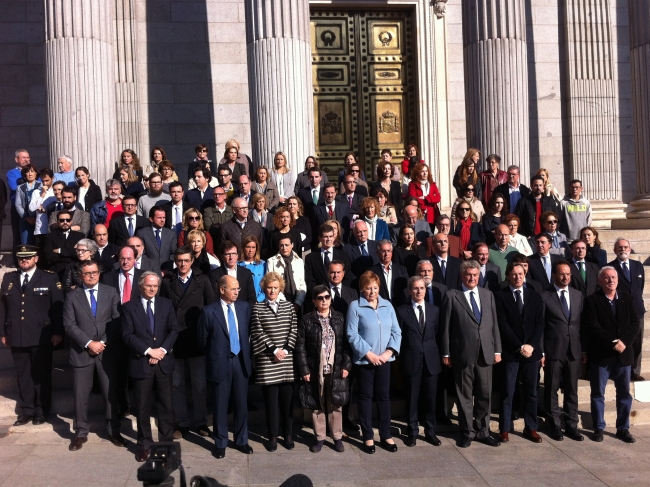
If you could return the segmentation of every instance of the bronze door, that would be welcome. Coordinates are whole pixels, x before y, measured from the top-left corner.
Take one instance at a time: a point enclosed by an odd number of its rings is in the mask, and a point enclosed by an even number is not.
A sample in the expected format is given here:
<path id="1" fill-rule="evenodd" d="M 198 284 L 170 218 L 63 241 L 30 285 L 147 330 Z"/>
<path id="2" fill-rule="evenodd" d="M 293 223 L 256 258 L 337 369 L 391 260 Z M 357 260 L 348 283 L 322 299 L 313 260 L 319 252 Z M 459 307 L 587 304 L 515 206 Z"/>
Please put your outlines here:
<path id="1" fill-rule="evenodd" d="M 372 12 L 315 10 L 311 11 L 311 43 L 314 92 L 315 134 L 316 155 L 331 179 L 342 168 L 345 152 L 355 151 L 369 180 L 375 179 L 372 173 L 380 157 L 381 150 L 387 148 L 392 151 L 394 164 L 403 160 L 405 145 L 417 142 L 417 116 L 414 83 L 414 47 L 412 39 L 412 14 L 408 11 L 384 11 Z"/>

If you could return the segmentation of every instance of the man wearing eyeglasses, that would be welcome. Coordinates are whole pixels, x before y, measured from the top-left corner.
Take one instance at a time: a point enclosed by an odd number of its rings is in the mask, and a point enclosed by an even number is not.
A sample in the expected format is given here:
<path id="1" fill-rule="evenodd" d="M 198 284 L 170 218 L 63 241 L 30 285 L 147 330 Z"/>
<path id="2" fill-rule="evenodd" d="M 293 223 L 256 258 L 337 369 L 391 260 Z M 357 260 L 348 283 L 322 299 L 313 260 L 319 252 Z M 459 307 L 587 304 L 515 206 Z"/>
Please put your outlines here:
<path id="1" fill-rule="evenodd" d="M 592 208 L 589 200 L 582 196 L 582 181 L 575 179 L 569 182 L 569 194 L 565 195 L 560 204 L 562 211 L 561 229 L 566 235 L 569 242 L 574 240 L 580 238 L 580 230 L 585 227 L 592 225 Z"/>
<path id="2" fill-rule="evenodd" d="M 68 210 L 62 210 L 57 213 L 57 227 L 53 229 L 45 236 L 44 245 L 44 251 L 47 262 L 48 268 L 56 273 L 61 277 L 67 265 L 76 261 L 75 245 L 85 236 L 82 232 L 71 230 L 72 220 L 72 213 Z"/>
<path id="3" fill-rule="evenodd" d="M 136 215 L 137 207 L 137 200 L 134 196 L 128 195 L 123 198 L 122 203 L 123 215 L 114 217 L 109 224 L 109 242 L 120 247 L 126 245 L 127 240 L 131 237 L 135 236 L 136 232 L 141 229 L 150 226 L 149 220 L 142 216 Z"/>
<path id="4" fill-rule="evenodd" d="M 522 198 L 526 198 L 530 193 L 530 189 L 526 186 L 520 183 L 520 171 L 519 167 L 515 165 L 508 166 L 507 175 L 507 182 L 499 185 L 494 189 L 494 193 L 498 193 L 508 198 L 510 211 L 513 212 L 517 205 L 518 201 Z"/>
<path id="5" fill-rule="evenodd" d="M 232 203 L 232 209 L 234 216 L 228 221 L 221 225 L 220 236 L 215 242 L 221 242 L 230 241 L 240 248 L 242 239 L 251 235 L 256 237 L 262 248 L 264 248 L 262 228 L 260 224 L 254 221 L 253 218 L 249 218 L 249 207 L 245 200 L 241 198 L 235 198 Z"/>
<path id="6" fill-rule="evenodd" d="M 223 188 L 219 186 L 213 189 L 213 196 L 214 204 L 205 208 L 203 212 L 204 227 L 209 231 L 214 243 L 218 246 L 220 235 L 220 229 L 221 225 L 234 217 L 233 210 L 226 202 L 227 198 L 227 194 Z"/>
<path id="7" fill-rule="evenodd" d="M 53 347 L 58 345 L 63 340 L 63 324 L 61 319 L 63 306 L 63 294 L 61 282 L 55 274 L 37 268 L 38 256 L 38 247 L 25 245 L 14 248 L 14 254 L 18 261 L 19 269 L 4 275 L 0 289 L 0 335 L 2 344 L 10 348 L 15 365 L 19 395 L 18 404 L 18 416 L 13 426 L 21 426 L 31 421 L 34 425 L 44 424 L 51 405 L 51 380 Z"/>

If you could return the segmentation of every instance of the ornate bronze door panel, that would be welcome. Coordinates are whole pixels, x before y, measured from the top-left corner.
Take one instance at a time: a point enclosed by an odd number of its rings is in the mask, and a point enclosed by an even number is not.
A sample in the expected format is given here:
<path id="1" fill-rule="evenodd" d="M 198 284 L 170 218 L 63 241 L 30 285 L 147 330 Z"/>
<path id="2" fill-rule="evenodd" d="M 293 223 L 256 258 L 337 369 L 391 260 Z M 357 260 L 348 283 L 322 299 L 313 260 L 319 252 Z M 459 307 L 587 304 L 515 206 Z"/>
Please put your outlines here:
<path id="1" fill-rule="evenodd" d="M 412 27 L 411 13 L 406 11 L 384 12 L 331 11 L 311 10 L 311 25 L 312 66 L 314 85 L 315 140 L 316 154 L 329 176 L 335 175 L 342 166 L 345 153 L 352 150 L 356 153 L 369 179 L 374 179 L 368 171 L 373 171 L 383 148 L 392 149 L 394 162 L 402 159 L 406 143 L 417 143 L 417 116 L 414 85 Z"/>

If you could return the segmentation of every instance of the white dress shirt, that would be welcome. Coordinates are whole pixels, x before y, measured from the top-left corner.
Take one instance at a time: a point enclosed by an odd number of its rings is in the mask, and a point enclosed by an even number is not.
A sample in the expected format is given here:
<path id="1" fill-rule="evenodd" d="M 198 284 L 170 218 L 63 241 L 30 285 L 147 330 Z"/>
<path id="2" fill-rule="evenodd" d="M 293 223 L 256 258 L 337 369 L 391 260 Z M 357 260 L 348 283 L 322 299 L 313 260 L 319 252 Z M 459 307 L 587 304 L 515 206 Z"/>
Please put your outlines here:
<path id="1" fill-rule="evenodd" d="M 471 310 L 472 308 L 470 293 L 473 292 L 474 294 L 474 299 L 478 308 L 479 312 L 480 311 L 482 310 L 481 303 L 479 295 L 478 286 L 473 289 L 469 289 L 464 285 L 462 285 L 462 289 L 465 297 L 470 307 Z"/>
<path id="2" fill-rule="evenodd" d="M 182 201 L 177 205 L 172 204 L 171 211 L 171 228 L 173 229 L 175 228 L 177 224 L 182 224 L 183 213 L 182 208 Z M 177 219 L 177 216 L 181 217 L 179 218 L 181 219 Z"/>
<path id="3" fill-rule="evenodd" d="M 571 311 L 571 304 L 570 300 L 569 289 L 568 287 L 562 288 L 559 287 L 555 284 L 553 284 L 559 298 L 561 299 L 562 293 L 562 291 L 566 291 L 564 294 L 569 312 Z"/>
<path id="4" fill-rule="evenodd" d="M 237 266 L 236 266 L 232 269 L 226 267 L 227 275 L 231 276 L 232 277 L 237 278 Z"/>
<path id="5" fill-rule="evenodd" d="M 518 291 L 520 292 L 520 297 L 523 305 L 524 301 L 524 289 L 523 285 L 521 288 L 515 288 L 510 285 L 509 287 L 512 293 L 513 298 L 515 301 L 516 303 L 516 296 L 515 292 Z"/>
<path id="6" fill-rule="evenodd" d="M 327 251 L 328 255 L 330 262 L 333 260 L 333 247 L 331 248 L 321 248 L 321 256 L 323 264 L 324 266 L 325 262 L 325 255 Z"/>
<path id="7" fill-rule="evenodd" d="M 310 186 L 309 191 L 310 189 L 310 195 L 313 201 L 314 195 L 314 191 L 316 191 L 316 198 L 318 202 L 320 195 L 320 185 L 315 188 Z"/>
<path id="8" fill-rule="evenodd" d="M 420 306 L 422 307 L 423 319 L 426 324 L 426 312 L 425 301 L 423 300 L 422 302 L 418 303 L 411 299 L 411 303 L 415 313 L 416 318 L 419 319 L 419 311 L 418 307 Z"/>
<path id="9" fill-rule="evenodd" d="M 20 279 L 21 287 L 23 283 L 26 274 L 28 277 L 28 283 L 32 281 L 34 273 L 37 268 L 38 267 L 34 267 L 34 268 L 26 272 L 21 272 Z"/>
<path id="10" fill-rule="evenodd" d="M 389 263 L 387 271 L 386 268 L 383 264 L 380 263 L 383 272 L 387 287 L 389 300 L 390 299 L 392 299 L 392 291 L 391 287 L 392 279 L 392 265 L 393 264 Z"/>
<path id="11" fill-rule="evenodd" d="M 185 284 L 189 281 L 192 276 L 192 270 L 190 269 L 189 273 L 183 278 L 179 275 L 178 274 L 178 279 L 181 283 Z"/>

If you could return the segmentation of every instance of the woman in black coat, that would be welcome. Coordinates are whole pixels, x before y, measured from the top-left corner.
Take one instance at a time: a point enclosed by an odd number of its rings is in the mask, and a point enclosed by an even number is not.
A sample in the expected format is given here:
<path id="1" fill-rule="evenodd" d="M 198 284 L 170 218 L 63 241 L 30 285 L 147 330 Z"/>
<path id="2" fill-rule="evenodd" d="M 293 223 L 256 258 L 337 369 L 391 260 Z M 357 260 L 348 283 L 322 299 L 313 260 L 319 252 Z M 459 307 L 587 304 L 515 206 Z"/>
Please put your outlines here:
<path id="1" fill-rule="evenodd" d="M 93 206 L 95 204 L 103 199 L 101 188 L 90 178 L 88 168 L 81 166 L 75 170 L 75 183 L 69 185 L 77 188 L 77 201 L 85 211 L 89 212 Z M 81 193 L 82 189 L 85 189 L 85 194 L 83 198 L 81 198 Z"/>
<path id="2" fill-rule="evenodd" d="M 376 198 L 377 190 L 382 187 L 388 194 L 388 200 L 395 208 L 398 215 L 401 214 L 403 200 L 401 186 L 400 182 L 393 179 L 396 169 L 390 162 L 386 161 L 377 166 L 377 171 L 376 180 L 370 184 L 370 195 Z"/>
<path id="3" fill-rule="evenodd" d="M 315 310 L 304 316 L 298 326 L 298 335 L 294 351 L 294 357 L 297 370 L 303 381 L 300 388 L 300 399 L 304 408 L 313 410 L 312 419 L 316 442 L 309 449 L 316 454 L 320 451 L 326 438 L 326 421 L 330 428 L 337 452 L 344 452 L 342 440 L 342 408 L 350 399 L 349 387 L 347 378 L 352 365 L 348 342 L 345 333 L 344 315 L 330 308 L 332 301 L 330 291 L 324 284 L 313 287 L 311 294 Z"/>

